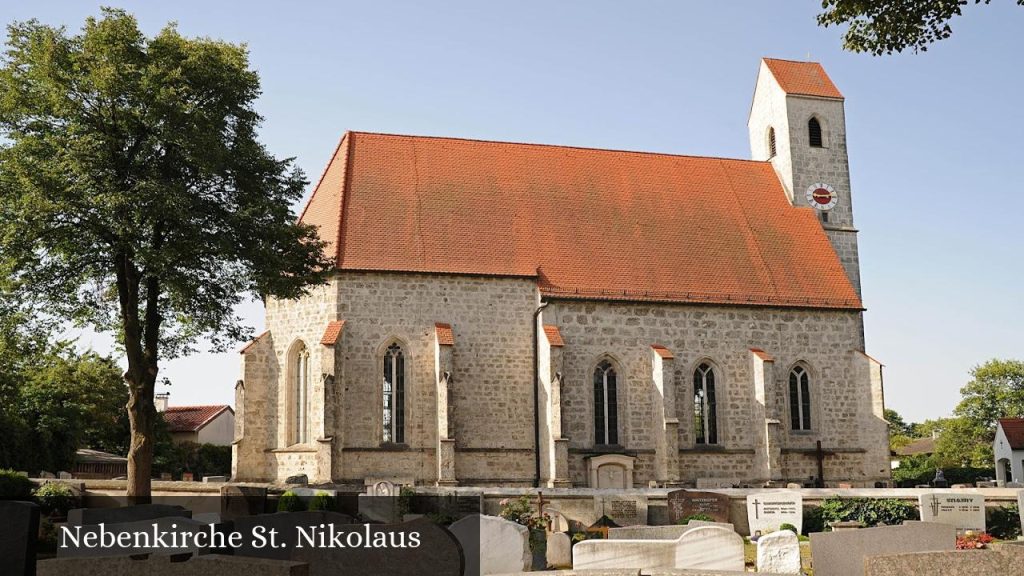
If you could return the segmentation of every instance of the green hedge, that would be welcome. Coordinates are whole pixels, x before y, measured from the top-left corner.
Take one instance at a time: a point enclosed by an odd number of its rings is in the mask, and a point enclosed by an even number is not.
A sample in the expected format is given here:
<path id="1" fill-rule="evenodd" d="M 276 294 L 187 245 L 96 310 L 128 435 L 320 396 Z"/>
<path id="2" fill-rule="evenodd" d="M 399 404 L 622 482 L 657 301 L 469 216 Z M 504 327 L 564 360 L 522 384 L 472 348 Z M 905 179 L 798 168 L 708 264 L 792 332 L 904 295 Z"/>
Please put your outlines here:
<path id="1" fill-rule="evenodd" d="M 869 527 L 880 525 L 900 525 L 906 520 L 915 520 L 919 518 L 917 507 L 912 503 L 898 499 L 852 498 L 831 497 L 822 501 L 819 507 L 804 507 L 803 526 L 804 534 L 825 531 L 830 523 L 849 521 L 859 522 Z"/>
<path id="2" fill-rule="evenodd" d="M 965 467 L 961 468 L 943 468 L 944 477 L 950 485 L 957 484 L 972 484 L 984 478 L 990 479 L 995 477 L 995 470 L 991 468 L 982 468 Z M 897 475 L 898 469 L 894 472 L 893 476 L 899 487 L 913 487 L 917 485 L 928 484 L 935 478 L 935 469 L 930 467 L 914 475 Z"/>
<path id="3" fill-rule="evenodd" d="M 0 500 L 14 500 L 31 501 L 33 495 L 34 485 L 29 478 L 12 470 L 0 470 Z"/>

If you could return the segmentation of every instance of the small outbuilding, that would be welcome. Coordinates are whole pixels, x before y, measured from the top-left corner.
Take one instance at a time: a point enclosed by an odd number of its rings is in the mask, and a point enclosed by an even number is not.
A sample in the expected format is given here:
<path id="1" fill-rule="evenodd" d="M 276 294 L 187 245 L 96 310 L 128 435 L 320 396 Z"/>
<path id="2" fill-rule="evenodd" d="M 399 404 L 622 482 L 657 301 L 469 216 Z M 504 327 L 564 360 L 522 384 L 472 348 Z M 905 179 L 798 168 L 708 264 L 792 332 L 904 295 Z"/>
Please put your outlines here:
<path id="1" fill-rule="evenodd" d="M 1024 418 L 1004 418 L 998 420 L 993 447 L 995 463 L 996 477 L 997 481 L 1006 482 L 1024 482 Z"/>

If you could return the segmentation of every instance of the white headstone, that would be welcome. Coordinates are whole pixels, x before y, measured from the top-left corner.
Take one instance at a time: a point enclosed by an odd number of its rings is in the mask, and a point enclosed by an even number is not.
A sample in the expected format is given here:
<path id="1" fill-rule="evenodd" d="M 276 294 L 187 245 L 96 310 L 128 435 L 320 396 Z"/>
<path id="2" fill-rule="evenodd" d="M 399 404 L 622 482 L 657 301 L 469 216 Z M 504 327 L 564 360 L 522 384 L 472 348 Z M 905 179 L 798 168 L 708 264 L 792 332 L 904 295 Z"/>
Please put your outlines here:
<path id="1" fill-rule="evenodd" d="M 572 549 L 574 570 L 594 569 L 598 570 L 621 569 L 637 570 L 694 569 L 744 571 L 744 539 L 734 532 L 720 527 L 709 526 L 696 528 L 688 531 L 675 540 L 589 540 L 578 543 Z"/>
<path id="2" fill-rule="evenodd" d="M 802 531 L 802 497 L 799 492 L 788 491 L 768 492 L 747 495 L 747 508 L 748 522 L 751 535 L 757 532 L 764 534 L 776 531 L 783 524 L 792 524 L 798 531 Z"/>
<path id="3" fill-rule="evenodd" d="M 500 517 L 483 515 L 472 515 L 459 520 L 451 524 L 449 530 L 460 542 L 464 542 L 464 549 L 471 550 L 479 546 L 479 558 L 473 558 L 467 553 L 465 574 L 481 574 L 479 575 L 514 573 L 528 571 L 533 560 L 529 545 L 529 530 L 524 526 Z"/>
<path id="4" fill-rule="evenodd" d="M 64 480 L 69 480 L 73 478 L 72 474 L 68 472 L 64 471 L 60 471 L 59 473 L 58 471 L 58 478 Z"/>
<path id="5" fill-rule="evenodd" d="M 56 479 L 56 477 L 53 473 L 46 471 L 41 471 L 39 475 L 40 478 L 45 479 Z"/>
<path id="6" fill-rule="evenodd" d="M 797 535 L 789 530 L 781 530 L 760 537 L 757 542 L 757 548 L 756 563 L 758 572 L 781 574 L 801 574 L 800 548 Z"/>
<path id="7" fill-rule="evenodd" d="M 921 521 L 942 523 L 952 525 L 959 530 L 973 530 L 982 531 L 986 530 L 984 496 L 980 494 L 960 492 L 945 492 L 935 491 L 919 495 L 919 508 Z"/>
<path id="8" fill-rule="evenodd" d="M 367 493 L 372 496 L 383 496 L 385 497 L 398 495 L 396 487 L 392 482 L 386 480 L 382 480 L 376 482 L 370 486 Z"/>
<path id="9" fill-rule="evenodd" d="M 559 532 L 554 532 L 547 535 L 546 558 L 547 567 L 553 569 L 564 569 L 572 567 L 571 539 L 567 534 Z"/>

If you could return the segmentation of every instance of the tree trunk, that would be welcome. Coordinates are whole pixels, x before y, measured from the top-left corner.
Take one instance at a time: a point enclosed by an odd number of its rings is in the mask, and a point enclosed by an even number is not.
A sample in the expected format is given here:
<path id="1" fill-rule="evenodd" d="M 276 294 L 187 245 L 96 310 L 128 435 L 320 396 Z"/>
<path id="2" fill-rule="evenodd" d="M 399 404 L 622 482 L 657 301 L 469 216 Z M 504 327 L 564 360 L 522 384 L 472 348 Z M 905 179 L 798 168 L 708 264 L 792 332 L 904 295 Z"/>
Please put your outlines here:
<path id="1" fill-rule="evenodd" d="M 138 384 L 130 383 L 130 398 L 126 407 L 129 415 L 131 433 L 128 457 L 127 496 L 130 504 L 142 504 L 151 502 L 151 488 L 152 466 L 154 451 L 154 428 L 156 412 L 153 400 L 154 392 L 154 385 L 143 382 Z"/>

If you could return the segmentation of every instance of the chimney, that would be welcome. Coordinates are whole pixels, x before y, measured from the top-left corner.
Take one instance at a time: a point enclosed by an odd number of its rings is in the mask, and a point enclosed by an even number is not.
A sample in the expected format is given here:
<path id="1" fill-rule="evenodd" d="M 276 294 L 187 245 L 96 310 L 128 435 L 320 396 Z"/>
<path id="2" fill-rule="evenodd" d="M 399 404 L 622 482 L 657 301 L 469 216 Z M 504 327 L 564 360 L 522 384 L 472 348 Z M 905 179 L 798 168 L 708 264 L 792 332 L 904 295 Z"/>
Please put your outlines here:
<path id="1" fill-rule="evenodd" d="M 169 393 L 157 393 L 154 398 L 154 402 L 156 410 L 159 413 L 165 412 L 168 406 L 169 400 Z"/>

